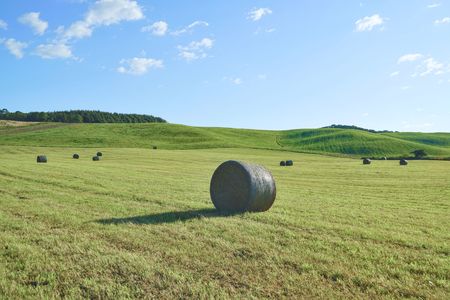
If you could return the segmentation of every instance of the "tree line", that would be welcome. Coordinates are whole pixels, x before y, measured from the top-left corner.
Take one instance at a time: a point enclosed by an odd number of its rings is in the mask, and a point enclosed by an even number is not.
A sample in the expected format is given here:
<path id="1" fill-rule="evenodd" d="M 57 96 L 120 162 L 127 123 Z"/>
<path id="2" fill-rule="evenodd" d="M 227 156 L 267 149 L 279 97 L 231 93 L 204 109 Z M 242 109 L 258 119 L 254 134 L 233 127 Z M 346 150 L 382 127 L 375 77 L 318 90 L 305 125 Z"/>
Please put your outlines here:
<path id="1" fill-rule="evenodd" d="M 364 131 L 372 133 L 391 133 L 395 131 L 384 130 L 380 131 L 369 129 L 364 128 L 352 125 L 346 125 L 334 124 L 329 126 L 323 127 L 324 128 L 329 128 L 348 129 L 352 129 L 357 130 Z"/>
<path id="2" fill-rule="evenodd" d="M 26 113 L 18 111 L 14 112 L 10 112 L 6 109 L 0 109 L 0 120 L 22 121 L 29 122 L 51 122 L 74 123 L 167 123 L 164 119 L 150 115 L 136 114 L 131 114 L 113 113 L 97 111 L 83 110 L 60 111 L 50 112 L 32 112 Z"/>

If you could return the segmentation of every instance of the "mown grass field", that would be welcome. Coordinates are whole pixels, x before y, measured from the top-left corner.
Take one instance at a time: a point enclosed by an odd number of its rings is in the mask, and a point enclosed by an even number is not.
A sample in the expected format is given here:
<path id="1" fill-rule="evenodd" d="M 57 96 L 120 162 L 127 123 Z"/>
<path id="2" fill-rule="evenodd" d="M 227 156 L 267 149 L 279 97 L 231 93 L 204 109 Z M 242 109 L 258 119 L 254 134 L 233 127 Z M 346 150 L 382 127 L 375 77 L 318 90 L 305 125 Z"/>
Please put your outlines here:
<path id="1" fill-rule="evenodd" d="M 397 161 L 375 161 L 371 166 L 363 166 L 360 160 L 317 155 L 253 149 L 159 150 L 116 148 L 86 149 L 51 147 L 0 146 L 0 298 L 9 299 L 35 298 L 187 298 L 389 298 L 448 299 L 450 292 L 450 162 L 414 161 L 406 167 L 400 167 Z M 215 211 L 209 197 L 209 181 L 214 170 L 220 163 L 229 159 L 237 159 L 263 164 L 272 171 L 277 184 L 277 198 L 271 210 L 265 213 L 221 215 Z M 277 166 L 281 159 L 294 159 L 295 165 L 291 169 Z M 94 163 L 89 159 L 98 150 L 104 151 L 104 160 Z M 35 164 L 36 154 L 47 154 L 49 164 Z M 72 160 L 71 155 L 76 152 L 82 156 L 80 160 Z"/>
<path id="2" fill-rule="evenodd" d="M 155 145 L 162 149 L 168 149 L 172 150 L 226 148 L 252 148 L 291 151 L 295 152 L 343 155 L 357 157 L 366 156 L 387 157 L 411 156 L 412 151 L 420 149 L 425 150 L 432 158 L 450 158 L 450 133 L 371 133 L 359 130 L 337 129 L 305 129 L 278 131 L 220 128 L 196 127 L 172 124 L 73 124 L 51 123 L 33 123 L 28 126 L 0 126 L 0 145 L 35 146 L 68 147 L 150 148 Z"/>

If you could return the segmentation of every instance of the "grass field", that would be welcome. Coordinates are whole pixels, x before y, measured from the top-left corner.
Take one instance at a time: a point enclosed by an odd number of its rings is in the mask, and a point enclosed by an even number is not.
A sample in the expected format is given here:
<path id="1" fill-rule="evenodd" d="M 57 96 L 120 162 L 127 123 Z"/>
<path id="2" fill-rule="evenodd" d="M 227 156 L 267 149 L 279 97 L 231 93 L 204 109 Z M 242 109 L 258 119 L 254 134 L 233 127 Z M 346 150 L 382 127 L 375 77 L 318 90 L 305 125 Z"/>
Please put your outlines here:
<path id="1" fill-rule="evenodd" d="M 11 146 L 0 146 L 0 298 L 9 299 L 35 298 L 192 298 L 387 298 L 448 299 L 450 292 L 450 162 L 414 161 L 406 167 L 400 167 L 397 161 L 377 161 L 369 166 L 363 166 L 360 160 L 317 155 L 253 149 L 157 150 L 117 148 L 83 149 L 52 147 L 47 148 Z M 277 198 L 272 209 L 265 213 L 229 215 L 220 215 L 215 211 L 209 198 L 209 180 L 215 168 L 229 158 L 261 163 L 271 170 L 277 183 Z M 296 162 L 293 168 L 282 168 L 277 165 L 281 159 L 292 159 Z M 89 160 L 96 150 L 103 150 L 104 158 L 100 163 Z M 36 154 L 48 155 L 49 164 L 35 164 Z M 81 160 L 72 160 L 71 155 L 76 152 L 81 155 Z M 0 140 L 7 143 L 5 134 Z M 30 136 L 38 131 L 28 131 Z"/>
<path id="2" fill-rule="evenodd" d="M 34 123 L 29 126 L 13 127 L 0 125 L 0 145 L 35 146 L 67 147 L 140 148 L 150 148 L 155 145 L 162 149 L 190 149 L 223 148 L 252 148 L 314 153 L 345 155 L 357 157 L 366 156 L 375 156 L 379 157 L 390 156 L 411 156 L 412 151 L 420 149 L 425 150 L 431 157 L 444 158 L 450 158 L 450 133 L 391 133 L 387 134 L 373 133 L 357 130 L 331 129 L 305 129 L 281 131 L 254 130 L 244 129 L 196 127 L 172 124 L 90 124 Z"/>

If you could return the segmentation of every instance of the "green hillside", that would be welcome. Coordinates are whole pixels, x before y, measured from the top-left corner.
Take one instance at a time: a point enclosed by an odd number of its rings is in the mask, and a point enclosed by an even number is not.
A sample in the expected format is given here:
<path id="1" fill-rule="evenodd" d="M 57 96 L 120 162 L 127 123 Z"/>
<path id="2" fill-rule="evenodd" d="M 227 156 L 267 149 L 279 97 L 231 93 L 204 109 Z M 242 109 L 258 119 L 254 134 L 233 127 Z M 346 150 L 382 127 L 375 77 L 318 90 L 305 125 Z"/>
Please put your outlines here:
<path id="1" fill-rule="evenodd" d="M 251 130 L 243 129 L 196 127 L 172 124 L 155 123 L 143 124 L 71 124 L 49 123 L 33 123 L 26 126 L 0 126 L 0 145 L 67 147 L 90 147 L 149 148 L 155 145 L 163 149 L 194 149 L 217 148 L 253 148 L 331 154 L 340 154 L 358 156 L 404 156 L 417 149 L 423 149 L 432 157 L 450 157 L 450 133 L 372 133 L 359 130 L 347 129 L 308 129 L 281 131 Z"/>

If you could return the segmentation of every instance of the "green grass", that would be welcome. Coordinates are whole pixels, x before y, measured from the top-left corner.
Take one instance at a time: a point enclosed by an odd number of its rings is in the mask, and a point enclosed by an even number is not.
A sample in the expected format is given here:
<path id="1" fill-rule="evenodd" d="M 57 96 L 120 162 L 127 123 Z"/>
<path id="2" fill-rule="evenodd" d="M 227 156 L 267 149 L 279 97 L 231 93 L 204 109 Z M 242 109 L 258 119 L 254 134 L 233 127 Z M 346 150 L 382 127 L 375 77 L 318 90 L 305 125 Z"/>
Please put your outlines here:
<path id="1" fill-rule="evenodd" d="M 48 124 L 35 124 L 26 127 L 12 128 L 0 127 L 0 145 L 71 147 L 101 147 L 124 148 L 151 148 L 154 144 L 163 149 L 184 149 L 229 148 L 253 148 L 327 154 L 357 156 L 409 156 L 412 150 L 423 149 L 432 157 L 450 157 L 450 133 L 402 133 L 378 134 L 355 130 L 331 129 L 307 129 L 283 131 L 274 131 L 220 128 L 194 127 L 171 124 L 61 124 L 52 123 Z"/>
<path id="2" fill-rule="evenodd" d="M 447 299 L 450 294 L 450 233 L 448 229 L 450 210 L 450 163 L 435 161 L 413 161 L 406 167 L 400 167 L 397 161 L 376 161 L 364 167 L 360 160 L 278 151 L 251 149 L 157 150 L 117 148 L 86 149 L 0 146 L 0 298 L 10 299 L 37 298 L 196 298 L 388 298 Z M 222 160 L 239 159 L 263 164 L 271 170 L 277 183 L 277 198 L 271 210 L 265 213 L 232 215 L 217 215 L 209 198 L 209 179 Z M 102 136 L 101 143 L 112 145 L 114 136 L 128 136 L 129 140 L 116 139 L 117 146 L 125 147 L 127 142 L 143 147 L 156 141 L 163 147 L 178 147 L 169 138 L 149 136 L 147 142 L 138 140 L 148 132 L 147 126 L 116 127 L 83 125 L 14 134 L 11 140 L 2 135 L 1 142 L 28 143 L 27 137 L 37 144 L 53 141 L 50 145 L 90 141 L 90 137 L 77 131 Z M 221 143 L 236 141 L 245 135 L 238 131 L 215 129 L 189 128 L 173 138 L 191 145 L 216 145 L 215 136 L 226 137 Z M 252 139 L 259 140 L 255 147 L 267 147 L 264 137 L 273 137 L 275 133 L 247 131 L 247 144 Z M 277 167 L 280 159 L 294 159 L 295 165 L 291 168 Z M 101 163 L 89 160 L 97 149 L 105 154 Z M 35 164 L 36 154 L 48 155 L 49 164 Z M 81 160 L 72 160 L 71 155 L 76 152 L 81 155 Z M 76 135 L 66 138 L 68 131 Z M 157 130 L 170 130 L 171 126 Z"/>

